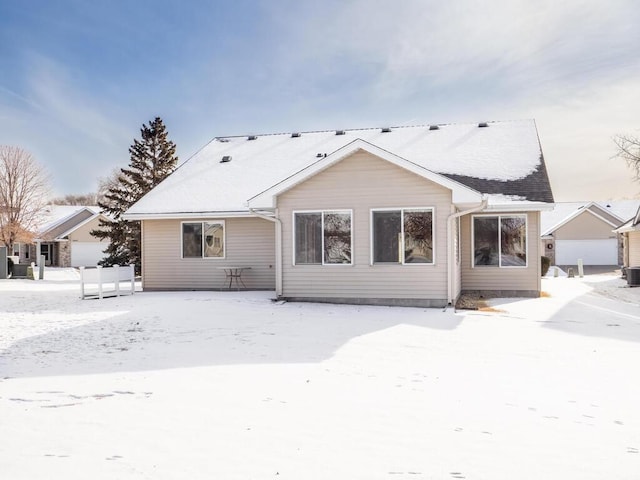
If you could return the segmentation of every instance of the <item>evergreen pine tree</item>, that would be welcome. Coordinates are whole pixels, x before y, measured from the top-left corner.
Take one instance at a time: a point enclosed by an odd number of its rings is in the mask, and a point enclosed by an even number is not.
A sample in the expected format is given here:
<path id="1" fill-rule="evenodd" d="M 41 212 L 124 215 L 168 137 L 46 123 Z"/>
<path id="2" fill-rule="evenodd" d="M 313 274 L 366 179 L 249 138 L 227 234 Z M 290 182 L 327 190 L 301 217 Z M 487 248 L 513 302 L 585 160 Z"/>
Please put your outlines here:
<path id="1" fill-rule="evenodd" d="M 90 233 L 97 238 L 111 240 L 105 251 L 106 256 L 99 264 L 105 266 L 135 264 L 138 274 L 141 269 L 141 227 L 139 221 L 127 221 L 122 218 L 122 214 L 143 196 L 174 171 L 177 165 L 176 145 L 168 139 L 168 133 L 161 117 L 157 117 L 141 128 L 141 140 L 135 139 L 129 149 L 130 157 L 129 168 L 124 168 L 119 171 L 104 196 L 104 200 L 97 202 L 103 212 L 114 220 L 110 221 L 100 221 L 100 228 Z"/>

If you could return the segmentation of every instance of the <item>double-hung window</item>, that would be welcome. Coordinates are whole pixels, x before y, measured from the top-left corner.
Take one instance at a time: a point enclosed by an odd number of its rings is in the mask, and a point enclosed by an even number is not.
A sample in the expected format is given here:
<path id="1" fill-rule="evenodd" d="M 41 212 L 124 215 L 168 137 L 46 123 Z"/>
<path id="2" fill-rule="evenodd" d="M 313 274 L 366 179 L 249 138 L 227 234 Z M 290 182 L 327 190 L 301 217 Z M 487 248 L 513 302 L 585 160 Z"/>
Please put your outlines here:
<path id="1" fill-rule="evenodd" d="M 527 223 L 525 215 L 504 215 L 490 216 L 481 215 L 473 217 L 473 266 L 511 267 L 527 267 Z"/>
<path id="2" fill-rule="evenodd" d="M 434 264 L 434 234 L 433 221 L 434 213 L 433 208 L 409 208 L 405 209 L 388 209 L 372 210 L 372 263 L 427 264 Z"/>
<path id="3" fill-rule="evenodd" d="M 347 210 L 336 210 L 333 211 L 294 212 L 294 259 L 296 265 L 312 264 L 325 265 L 352 265 L 352 212 Z"/>
<path id="4" fill-rule="evenodd" d="M 182 258 L 225 258 L 225 225 L 223 220 L 217 221 L 191 222 L 183 222 L 181 227 L 182 229 Z"/>

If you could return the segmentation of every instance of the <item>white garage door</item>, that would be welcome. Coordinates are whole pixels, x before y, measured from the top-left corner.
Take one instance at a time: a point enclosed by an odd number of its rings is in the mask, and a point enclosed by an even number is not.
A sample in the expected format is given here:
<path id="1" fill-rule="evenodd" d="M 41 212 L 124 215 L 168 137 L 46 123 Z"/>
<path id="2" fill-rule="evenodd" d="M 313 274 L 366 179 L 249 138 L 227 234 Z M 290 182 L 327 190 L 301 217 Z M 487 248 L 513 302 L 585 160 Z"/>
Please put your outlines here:
<path id="1" fill-rule="evenodd" d="M 71 266 L 75 267 L 86 266 L 96 266 L 98 262 L 105 257 L 103 250 L 107 248 L 108 242 L 73 242 L 71 246 Z"/>
<path id="2" fill-rule="evenodd" d="M 606 239 L 602 240 L 556 240 L 555 244 L 556 248 L 556 265 L 577 265 L 577 260 L 582 259 L 584 265 L 618 265 L 618 248 L 616 239 Z"/>

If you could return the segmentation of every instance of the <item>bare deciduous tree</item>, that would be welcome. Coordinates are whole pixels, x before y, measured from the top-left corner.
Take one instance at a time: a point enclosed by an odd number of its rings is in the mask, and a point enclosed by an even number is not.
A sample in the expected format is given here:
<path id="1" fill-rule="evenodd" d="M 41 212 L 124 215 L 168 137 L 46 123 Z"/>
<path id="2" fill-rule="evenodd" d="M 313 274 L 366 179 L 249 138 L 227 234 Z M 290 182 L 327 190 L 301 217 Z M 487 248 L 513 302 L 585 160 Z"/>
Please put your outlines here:
<path id="1" fill-rule="evenodd" d="M 29 153 L 19 147 L 0 145 L 0 242 L 7 246 L 11 250 L 16 242 L 30 242 L 35 230 L 45 211 L 49 194 L 49 180 L 44 170 Z"/>
<path id="2" fill-rule="evenodd" d="M 625 160 L 629 167 L 633 169 L 637 180 L 640 180 L 640 138 L 629 135 L 618 135 L 613 139 L 617 147 L 617 151 L 616 156 Z"/>
<path id="3" fill-rule="evenodd" d="M 61 197 L 54 198 L 50 203 L 53 205 L 64 205 L 87 206 L 96 205 L 97 201 L 97 195 L 94 193 L 88 193 L 84 194 L 68 194 Z"/>

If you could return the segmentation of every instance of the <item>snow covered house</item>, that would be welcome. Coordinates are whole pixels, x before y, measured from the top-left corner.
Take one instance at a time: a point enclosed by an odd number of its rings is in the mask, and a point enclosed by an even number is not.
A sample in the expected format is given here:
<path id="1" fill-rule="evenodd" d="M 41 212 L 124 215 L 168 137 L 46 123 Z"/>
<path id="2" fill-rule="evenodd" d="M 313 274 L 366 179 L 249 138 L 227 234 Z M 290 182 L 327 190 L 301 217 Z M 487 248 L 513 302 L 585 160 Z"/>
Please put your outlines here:
<path id="1" fill-rule="evenodd" d="M 13 255 L 19 258 L 19 263 L 38 262 L 38 256 L 43 255 L 46 266 L 69 267 L 94 266 L 105 256 L 103 252 L 106 248 L 108 243 L 90 235 L 90 231 L 99 228 L 99 219 L 108 220 L 100 211 L 99 207 L 91 206 L 49 205 L 40 225 L 37 230 L 33 244 L 14 244 Z"/>
<path id="2" fill-rule="evenodd" d="M 124 218 L 142 221 L 142 267 L 144 290 L 215 289 L 227 287 L 224 267 L 246 267 L 242 279 L 249 289 L 274 289 L 280 299 L 394 305 L 441 306 L 454 302 L 463 290 L 498 291 L 508 295 L 537 296 L 540 291 L 540 211 L 553 208 L 553 198 L 534 120 L 361 129 L 215 138 L 127 211 Z"/>
<path id="3" fill-rule="evenodd" d="M 619 201 L 597 202 L 592 201 L 578 202 L 557 202 L 553 211 L 546 211 L 542 213 L 541 220 L 542 231 L 541 236 L 542 247 L 545 256 L 549 257 L 553 265 L 577 265 L 577 260 L 582 259 L 584 265 L 623 265 L 623 236 L 613 231 L 634 216 L 640 204 L 640 200 L 623 200 Z"/>
<path id="4" fill-rule="evenodd" d="M 622 236 L 623 252 L 622 262 L 619 264 L 625 267 L 640 267 L 640 206 L 632 218 L 618 227 L 614 232 Z"/>

